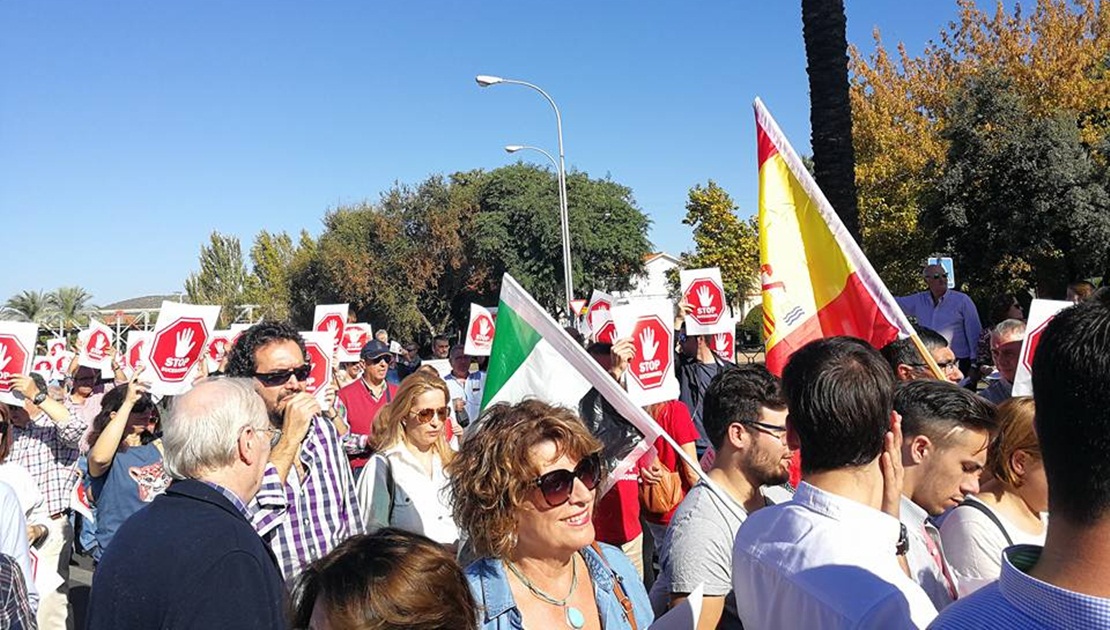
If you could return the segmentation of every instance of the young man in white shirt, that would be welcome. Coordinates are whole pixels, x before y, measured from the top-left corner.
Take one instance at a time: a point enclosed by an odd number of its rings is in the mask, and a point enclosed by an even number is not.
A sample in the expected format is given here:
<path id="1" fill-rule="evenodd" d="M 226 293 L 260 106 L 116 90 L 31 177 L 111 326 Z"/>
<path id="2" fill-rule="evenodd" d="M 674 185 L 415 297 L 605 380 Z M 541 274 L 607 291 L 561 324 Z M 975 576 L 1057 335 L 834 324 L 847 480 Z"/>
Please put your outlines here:
<path id="1" fill-rule="evenodd" d="M 743 522 L 735 542 L 733 558 L 733 584 L 739 616 L 748 630 L 783 628 L 924 628 L 936 615 L 936 610 L 922 589 L 908 577 L 896 554 L 907 546 L 905 530 L 896 516 L 901 495 L 901 430 L 892 406 L 894 380 L 890 368 L 878 352 L 859 339 L 837 336 L 812 342 L 795 352 L 783 372 L 783 387 L 789 408 L 786 425 L 788 445 L 801 449 L 802 482 L 791 501 L 759 510 Z"/>
<path id="2" fill-rule="evenodd" d="M 672 518 L 664 540 L 660 557 L 661 571 L 651 591 L 652 603 L 657 615 L 684 600 L 700 584 L 703 588 L 702 608 L 697 630 L 742 628 L 732 590 L 732 546 L 738 529 L 747 515 L 772 503 L 763 494 L 763 487 L 780 485 L 788 482 L 791 453 L 785 442 L 787 409 L 779 381 L 763 365 L 752 364 L 727 369 L 713 379 L 705 394 L 702 420 L 710 441 L 717 454 L 708 476 L 729 497 L 720 497 L 703 481 L 692 488 Z"/>
<path id="3" fill-rule="evenodd" d="M 894 407 L 902 418 L 904 482 L 900 511 L 901 522 L 906 526 L 910 545 L 906 556 L 912 577 L 924 590 L 939 611 L 959 597 L 954 574 L 945 560 L 938 529 L 930 520 L 960 503 L 965 496 L 979 492 L 979 476 L 986 463 L 987 448 L 996 426 L 994 405 L 957 385 L 937 380 L 917 380 L 901 384 L 895 392 Z"/>

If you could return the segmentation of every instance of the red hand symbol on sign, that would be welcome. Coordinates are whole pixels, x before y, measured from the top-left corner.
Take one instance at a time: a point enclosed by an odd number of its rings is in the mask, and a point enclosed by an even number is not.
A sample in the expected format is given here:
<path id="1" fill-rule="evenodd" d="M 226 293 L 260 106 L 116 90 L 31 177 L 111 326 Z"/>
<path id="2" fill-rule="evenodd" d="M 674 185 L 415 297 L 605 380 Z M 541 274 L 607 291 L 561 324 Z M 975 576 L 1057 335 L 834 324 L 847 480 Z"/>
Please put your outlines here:
<path id="1" fill-rule="evenodd" d="M 22 370 L 29 356 L 16 336 L 4 334 L 0 336 L 0 392 L 12 392 L 12 387 L 8 378 Z"/>
<path id="2" fill-rule="evenodd" d="M 189 372 L 199 358 L 208 340 L 208 331 L 203 319 L 192 317 L 182 317 L 156 333 L 152 341 L 152 368 L 163 381 L 171 383 L 184 381 Z"/>
<path id="3" fill-rule="evenodd" d="M 343 330 L 345 323 L 343 319 L 336 313 L 329 313 L 322 318 L 315 328 L 316 331 L 326 332 L 332 335 L 337 345 L 342 341 Z"/>
<path id="4" fill-rule="evenodd" d="M 686 301 L 690 303 L 693 309 L 690 316 L 700 324 L 706 326 L 713 325 L 719 322 L 724 312 L 724 300 L 723 291 L 719 285 L 710 278 L 700 278 L 693 281 L 687 289 L 685 296 Z"/>
<path id="5" fill-rule="evenodd" d="M 629 375 L 644 389 L 653 389 L 662 386 L 671 364 L 671 352 L 664 347 L 671 336 L 671 329 L 658 316 L 652 315 L 638 319 L 633 329 L 632 334 L 634 340 L 633 349 L 633 356 L 629 366 Z"/>

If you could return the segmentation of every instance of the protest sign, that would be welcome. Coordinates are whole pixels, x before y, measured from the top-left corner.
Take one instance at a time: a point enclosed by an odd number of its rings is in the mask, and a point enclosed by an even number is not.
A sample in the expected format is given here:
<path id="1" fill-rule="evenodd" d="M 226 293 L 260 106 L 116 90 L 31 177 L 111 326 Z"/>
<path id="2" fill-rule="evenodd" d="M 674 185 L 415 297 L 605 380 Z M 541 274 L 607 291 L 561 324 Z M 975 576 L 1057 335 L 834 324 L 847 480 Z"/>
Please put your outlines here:
<path id="1" fill-rule="evenodd" d="M 1073 305 L 1071 302 L 1065 301 L 1034 299 L 1030 306 L 1026 329 L 1026 335 L 1021 345 L 1020 358 L 1015 375 L 1012 392 L 1012 396 L 1028 396 L 1033 395 L 1032 382 L 1032 373 L 1033 359 L 1042 334 L 1047 326 L 1058 312 Z"/>
<path id="2" fill-rule="evenodd" d="M 33 358 L 30 372 L 39 374 L 45 381 L 53 380 L 53 364 L 49 356 L 45 355 L 38 355 Z"/>
<path id="3" fill-rule="evenodd" d="M 65 337 L 56 337 L 49 339 L 46 343 L 46 356 L 54 358 L 68 351 L 68 343 Z"/>
<path id="4" fill-rule="evenodd" d="M 338 357 L 340 362 L 355 362 L 360 360 L 361 349 L 373 339 L 371 325 L 367 323 L 351 323 L 345 325 L 342 337 L 342 342 L 338 349 Z"/>
<path id="5" fill-rule="evenodd" d="M 133 330 L 128 332 L 127 337 L 127 350 L 125 354 L 124 359 L 121 363 L 126 369 L 126 373 L 130 376 L 136 369 L 141 362 L 144 355 L 145 346 L 150 342 L 153 334 L 149 331 L 141 331 Z"/>
<path id="6" fill-rule="evenodd" d="M 315 396 L 322 406 L 326 409 L 325 396 L 333 375 L 332 360 L 335 350 L 335 338 L 331 330 L 317 331 L 300 332 L 304 340 L 307 358 L 312 370 L 304 383 L 306 392 Z"/>
<path id="7" fill-rule="evenodd" d="M 11 384 L 8 380 L 11 376 L 19 374 L 26 375 L 30 373 L 34 356 L 35 345 L 38 332 L 38 324 L 25 322 L 0 321 L 0 402 L 22 406 L 22 401 L 14 396 Z"/>
<path id="8" fill-rule="evenodd" d="M 468 356 L 489 356 L 495 332 L 494 318 L 488 309 L 472 303 L 470 307 L 470 317 L 468 325 L 464 351 Z"/>
<path id="9" fill-rule="evenodd" d="M 732 362 L 736 362 L 735 339 L 735 318 L 728 318 L 729 330 L 715 333 L 709 337 L 709 345 L 711 350 L 720 358 L 726 361 Z"/>
<path id="10" fill-rule="evenodd" d="M 140 356 L 140 362 L 146 367 L 142 377 L 151 383 L 150 393 L 160 395 L 177 395 L 188 391 L 191 387 L 197 365 L 204 357 L 211 332 L 215 329 L 220 310 L 219 305 L 194 305 L 163 301 L 156 324 L 151 333 L 151 339 Z"/>
<path id="11" fill-rule="evenodd" d="M 728 331 L 731 325 L 727 316 L 727 305 L 719 268 L 714 267 L 701 269 L 679 270 L 682 299 L 691 306 L 692 310 L 685 319 L 686 335 L 705 335 Z"/>
<path id="12" fill-rule="evenodd" d="M 332 304 L 328 305 L 316 305 L 313 322 L 313 331 L 328 332 L 334 337 L 333 347 L 341 344 L 349 310 L 349 304 Z"/>
<path id="13" fill-rule="evenodd" d="M 613 305 L 613 299 L 611 295 L 595 289 L 592 294 L 586 314 L 586 318 L 590 331 L 589 336 L 594 339 L 606 343 L 611 343 L 614 334 L 610 311 Z"/>
<path id="14" fill-rule="evenodd" d="M 238 335 L 230 329 L 211 331 L 205 353 L 205 359 L 208 372 L 211 373 L 215 372 L 219 369 L 231 348 L 233 340 Z"/>
<path id="15" fill-rule="evenodd" d="M 96 320 L 90 318 L 89 327 L 78 334 L 78 364 L 103 370 L 111 370 L 112 348 L 115 336 L 111 328 Z"/>
<path id="16" fill-rule="evenodd" d="M 663 299 L 640 300 L 626 305 L 615 306 L 612 310 L 617 339 L 631 338 L 633 346 L 633 356 L 629 363 L 625 378 L 625 384 L 628 395 L 637 405 L 643 406 L 679 398 L 679 385 L 675 375 L 673 356 L 673 307 L 670 301 Z"/>

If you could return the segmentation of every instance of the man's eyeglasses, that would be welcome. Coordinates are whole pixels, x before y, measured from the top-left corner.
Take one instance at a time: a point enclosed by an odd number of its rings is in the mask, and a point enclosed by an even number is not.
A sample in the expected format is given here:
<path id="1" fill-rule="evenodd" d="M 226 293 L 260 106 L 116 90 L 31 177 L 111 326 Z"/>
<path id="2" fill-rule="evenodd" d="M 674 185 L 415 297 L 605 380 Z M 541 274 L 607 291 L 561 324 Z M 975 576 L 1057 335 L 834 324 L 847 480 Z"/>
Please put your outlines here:
<path id="1" fill-rule="evenodd" d="M 739 424 L 752 427 L 759 431 L 763 432 L 780 440 L 787 430 L 786 426 L 775 425 L 754 421 L 741 421 Z"/>
<path id="2" fill-rule="evenodd" d="M 421 424 L 431 422 L 433 418 L 437 416 L 442 420 L 446 421 L 450 412 L 447 406 L 437 408 L 426 408 L 412 413 L 412 415 L 418 419 Z"/>
<path id="3" fill-rule="evenodd" d="M 277 428 L 269 427 L 252 427 L 248 425 L 241 427 L 240 432 L 250 429 L 260 433 L 270 433 L 271 435 L 269 442 L 271 447 L 272 448 L 276 446 L 282 435 L 282 430 Z"/>
<path id="4" fill-rule="evenodd" d="M 938 362 L 937 365 L 941 370 L 946 372 L 959 367 L 957 358 L 946 362 Z M 928 364 L 922 363 L 912 363 L 911 366 L 919 368 L 928 368 Z"/>
<path id="5" fill-rule="evenodd" d="M 947 273 L 936 273 L 932 274 L 925 274 L 925 279 L 934 279 L 934 280 L 947 278 L 948 277 Z"/>
<path id="6" fill-rule="evenodd" d="M 576 466 L 573 471 L 564 469 L 554 470 L 544 474 L 532 481 L 540 490 L 546 503 L 551 507 L 557 507 L 568 502 L 572 493 L 575 479 L 579 479 L 588 490 L 594 490 L 600 481 L 603 466 L 600 453 L 594 453 L 582 459 Z"/>
<path id="7" fill-rule="evenodd" d="M 273 387 L 283 385 L 288 382 L 291 376 L 295 377 L 299 383 L 307 380 L 311 373 L 312 367 L 309 362 L 299 367 L 275 372 L 263 373 L 254 373 L 253 377 L 257 379 L 266 387 Z"/>

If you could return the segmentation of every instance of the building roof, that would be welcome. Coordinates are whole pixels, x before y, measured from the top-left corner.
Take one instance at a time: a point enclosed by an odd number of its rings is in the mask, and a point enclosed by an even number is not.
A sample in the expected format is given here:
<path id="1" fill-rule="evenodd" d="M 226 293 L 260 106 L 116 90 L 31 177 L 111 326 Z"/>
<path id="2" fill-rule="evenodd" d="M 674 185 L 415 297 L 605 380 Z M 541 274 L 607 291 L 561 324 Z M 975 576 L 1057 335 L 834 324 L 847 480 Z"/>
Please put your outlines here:
<path id="1" fill-rule="evenodd" d="M 644 264 L 646 265 L 659 259 L 664 259 L 674 264 L 679 264 L 679 259 L 665 252 L 656 252 L 645 255 L 644 260 Z"/>

